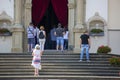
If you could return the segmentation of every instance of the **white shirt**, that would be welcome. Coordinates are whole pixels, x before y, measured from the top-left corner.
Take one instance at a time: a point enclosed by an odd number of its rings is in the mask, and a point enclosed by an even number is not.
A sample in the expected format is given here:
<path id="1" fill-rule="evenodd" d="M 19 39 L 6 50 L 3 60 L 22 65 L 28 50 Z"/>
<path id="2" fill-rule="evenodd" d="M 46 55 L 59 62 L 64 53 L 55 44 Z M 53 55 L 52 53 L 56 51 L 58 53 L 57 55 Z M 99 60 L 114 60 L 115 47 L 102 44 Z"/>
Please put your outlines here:
<path id="1" fill-rule="evenodd" d="M 63 37 L 64 39 L 68 39 L 68 36 L 69 32 L 67 30 Z"/>

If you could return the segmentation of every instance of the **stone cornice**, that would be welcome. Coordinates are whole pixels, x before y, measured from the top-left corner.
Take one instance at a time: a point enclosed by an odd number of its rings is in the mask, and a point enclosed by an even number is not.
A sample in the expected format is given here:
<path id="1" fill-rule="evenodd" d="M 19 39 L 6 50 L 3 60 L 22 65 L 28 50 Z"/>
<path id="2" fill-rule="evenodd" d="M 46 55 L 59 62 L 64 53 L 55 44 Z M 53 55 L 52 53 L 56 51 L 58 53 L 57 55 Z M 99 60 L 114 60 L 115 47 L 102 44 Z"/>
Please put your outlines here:
<path id="1" fill-rule="evenodd" d="M 13 20 L 4 10 L 0 15 L 0 20 L 6 20 L 11 22 L 11 24 Z"/>
<path id="2" fill-rule="evenodd" d="M 95 15 L 88 19 L 87 24 L 88 24 L 92 21 L 97 21 L 95 20 L 102 21 L 106 27 L 107 24 L 104 18 L 100 16 L 98 12 L 96 12 Z"/>

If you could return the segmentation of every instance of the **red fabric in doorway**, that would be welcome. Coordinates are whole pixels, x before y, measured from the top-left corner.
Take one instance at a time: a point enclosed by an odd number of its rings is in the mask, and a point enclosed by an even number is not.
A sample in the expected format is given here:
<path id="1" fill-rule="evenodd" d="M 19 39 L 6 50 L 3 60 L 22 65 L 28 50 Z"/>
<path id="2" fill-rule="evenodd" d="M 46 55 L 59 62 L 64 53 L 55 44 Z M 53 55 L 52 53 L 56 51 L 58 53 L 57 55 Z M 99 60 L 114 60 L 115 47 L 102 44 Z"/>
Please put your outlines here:
<path id="1" fill-rule="evenodd" d="M 49 5 L 50 0 L 32 0 L 32 23 L 33 21 L 34 25 L 38 25 L 38 24 L 42 19 Z"/>
<path id="2" fill-rule="evenodd" d="M 68 0 L 51 0 L 51 2 L 53 6 L 55 13 L 58 19 L 63 26 L 66 26 L 68 23 L 68 8 L 67 3 L 68 5 Z"/>
<path id="3" fill-rule="evenodd" d="M 68 5 L 68 0 L 32 0 L 32 23 L 33 21 L 34 25 L 38 25 L 39 23 L 42 19 L 43 18 L 46 11 L 49 5 L 50 1 L 51 1 L 53 8 L 58 19 L 60 23 L 64 26 L 66 26 L 68 23 L 68 8 L 67 3 Z"/>

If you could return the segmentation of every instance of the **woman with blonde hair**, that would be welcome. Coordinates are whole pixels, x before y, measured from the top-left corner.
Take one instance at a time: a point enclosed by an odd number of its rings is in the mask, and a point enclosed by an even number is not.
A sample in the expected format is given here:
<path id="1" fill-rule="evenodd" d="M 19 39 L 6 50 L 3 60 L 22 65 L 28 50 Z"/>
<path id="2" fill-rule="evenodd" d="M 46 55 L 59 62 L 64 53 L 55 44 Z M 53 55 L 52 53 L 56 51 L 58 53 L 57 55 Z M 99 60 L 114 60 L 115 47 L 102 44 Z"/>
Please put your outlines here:
<path id="1" fill-rule="evenodd" d="M 32 64 L 31 65 L 35 68 L 34 72 L 34 76 L 38 76 L 39 74 L 39 69 L 41 69 L 41 59 L 42 53 L 40 49 L 40 45 L 36 44 L 34 51 L 33 49 L 32 57 L 33 55 Z"/>
<path id="2" fill-rule="evenodd" d="M 40 26 L 39 37 L 38 36 L 39 39 L 40 49 L 43 53 L 44 50 L 44 47 L 46 39 L 46 33 L 44 29 L 44 26 Z"/>

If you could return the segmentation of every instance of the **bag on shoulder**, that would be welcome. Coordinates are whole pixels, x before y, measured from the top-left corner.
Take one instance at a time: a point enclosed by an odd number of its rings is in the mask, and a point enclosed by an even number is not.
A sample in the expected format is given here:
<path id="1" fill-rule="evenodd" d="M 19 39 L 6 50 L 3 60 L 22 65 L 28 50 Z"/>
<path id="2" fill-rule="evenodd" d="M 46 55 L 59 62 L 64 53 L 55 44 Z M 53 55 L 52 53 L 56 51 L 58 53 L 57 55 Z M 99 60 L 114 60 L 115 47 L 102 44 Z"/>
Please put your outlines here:
<path id="1" fill-rule="evenodd" d="M 40 39 L 44 39 L 45 35 L 44 37 L 43 31 L 40 31 L 39 36 Z"/>

